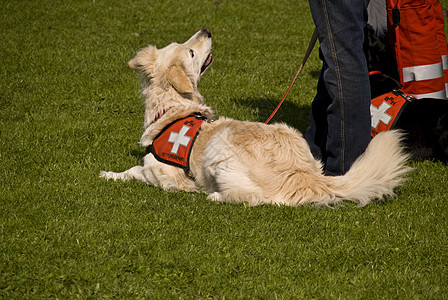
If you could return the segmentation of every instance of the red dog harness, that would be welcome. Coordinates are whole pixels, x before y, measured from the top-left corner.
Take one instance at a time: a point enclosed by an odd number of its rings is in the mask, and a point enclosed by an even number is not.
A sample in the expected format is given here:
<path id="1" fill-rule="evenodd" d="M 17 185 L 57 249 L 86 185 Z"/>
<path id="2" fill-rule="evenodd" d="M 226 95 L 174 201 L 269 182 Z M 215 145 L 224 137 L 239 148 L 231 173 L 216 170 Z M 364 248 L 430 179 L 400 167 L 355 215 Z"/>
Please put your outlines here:
<path id="1" fill-rule="evenodd" d="M 168 125 L 157 135 L 152 144 L 147 147 L 147 153 L 152 153 L 157 160 L 164 163 L 184 169 L 186 175 L 192 179 L 194 179 L 191 175 L 189 171 L 190 170 L 189 161 L 193 145 L 196 139 L 203 122 L 206 118 L 201 115 L 193 115 L 182 119 L 177 120 Z"/>
<path id="2" fill-rule="evenodd" d="M 393 91 L 382 95 L 378 97 L 371 100 L 371 104 L 370 108 L 371 112 L 371 134 L 372 138 L 380 132 L 389 130 L 393 128 L 401 113 L 408 103 L 416 99 L 404 93 L 400 90 L 393 90 Z"/>

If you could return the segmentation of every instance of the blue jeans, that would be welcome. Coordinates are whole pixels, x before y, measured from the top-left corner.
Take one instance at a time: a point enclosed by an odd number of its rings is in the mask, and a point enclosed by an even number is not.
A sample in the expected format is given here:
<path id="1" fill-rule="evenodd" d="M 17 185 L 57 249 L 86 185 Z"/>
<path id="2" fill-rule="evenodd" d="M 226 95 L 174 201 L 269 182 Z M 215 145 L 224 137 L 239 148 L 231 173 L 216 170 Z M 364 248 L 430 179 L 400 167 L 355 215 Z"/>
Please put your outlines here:
<path id="1" fill-rule="evenodd" d="M 363 50 L 364 30 L 367 20 L 367 10 L 368 0 L 309 0 L 310 7 L 312 16 L 317 29 L 320 43 L 320 53 L 323 65 L 317 88 L 317 94 L 313 100 L 310 118 L 310 124 L 305 133 L 305 137 L 315 158 L 322 160 L 328 175 L 341 175 L 348 171 L 353 162 L 364 152 L 370 140 L 370 89 L 368 72 L 366 60 Z"/>

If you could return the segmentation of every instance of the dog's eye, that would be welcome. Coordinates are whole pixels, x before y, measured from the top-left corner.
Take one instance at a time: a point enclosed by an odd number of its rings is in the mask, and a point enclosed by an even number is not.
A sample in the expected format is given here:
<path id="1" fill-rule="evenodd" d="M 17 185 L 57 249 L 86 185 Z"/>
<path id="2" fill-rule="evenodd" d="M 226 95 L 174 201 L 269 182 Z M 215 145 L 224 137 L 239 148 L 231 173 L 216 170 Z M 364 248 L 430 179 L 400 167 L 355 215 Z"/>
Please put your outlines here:
<path id="1" fill-rule="evenodd" d="M 188 50 L 190 51 L 190 54 L 193 59 L 194 56 L 195 55 L 193 50 L 192 49 Z"/>

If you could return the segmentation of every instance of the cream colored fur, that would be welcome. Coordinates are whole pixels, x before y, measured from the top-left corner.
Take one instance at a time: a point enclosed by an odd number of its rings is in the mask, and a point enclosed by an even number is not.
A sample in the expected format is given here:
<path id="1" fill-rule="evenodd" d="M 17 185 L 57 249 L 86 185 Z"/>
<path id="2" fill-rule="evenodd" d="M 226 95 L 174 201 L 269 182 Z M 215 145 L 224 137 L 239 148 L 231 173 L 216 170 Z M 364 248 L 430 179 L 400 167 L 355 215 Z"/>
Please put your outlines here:
<path id="1" fill-rule="evenodd" d="M 265 204 L 300 205 L 310 203 L 321 205 L 332 205 L 345 200 L 350 200 L 362 206 L 382 197 L 394 195 L 394 188 L 400 185 L 410 168 L 405 166 L 407 156 L 402 151 L 400 143 L 403 135 L 396 131 L 381 133 L 374 138 L 366 151 L 354 164 L 346 175 L 335 177 L 323 176 L 321 161 L 314 159 L 306 142 L 298 131 L 284 124 L 267 125 L 262 123 L 247 122 L 224 118 L 214 121 L 212 110 L 203 103 L 203 98 L 197 90 L 197 84 L 201 75 L 201 66 L 208 64 L 211 47 L 211 34 L 206 30 L 201 30 L 183 44 L 172 44 L 162 49 L 150 46 L 140 51 L 129 63 L 130 68 L 139 70 L 143 78 L 142 94 L 146 105 L 144 126 L 145 130 L 141 138 L 141 145 L 146 147 L 151 144 L 156 135 L 168 124 L 198 111 L 207 117 L 208 122 L 204 122 L 193 149 L 190 162 L 191 172 L 196 180 L 189 179 L 182 169 L 159 162 L 150 154 L 145 156 L 143 166 L 136 166 L 122 173 L 100 172 L 103 178 L 118 180 L 136 179 L 165 189 L 204 192 L 209 195 L 209 199 L 220 202 L 245 203 L 252 205 Z"/>

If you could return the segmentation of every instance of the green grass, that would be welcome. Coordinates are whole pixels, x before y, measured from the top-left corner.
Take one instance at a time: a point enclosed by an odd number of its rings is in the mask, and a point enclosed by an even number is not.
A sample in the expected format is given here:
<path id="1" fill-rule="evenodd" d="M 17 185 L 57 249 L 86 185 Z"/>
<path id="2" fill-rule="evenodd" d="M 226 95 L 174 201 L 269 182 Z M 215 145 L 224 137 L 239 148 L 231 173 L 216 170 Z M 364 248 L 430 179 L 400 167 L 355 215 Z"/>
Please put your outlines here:
<path id="1" fill-rule="evenodd" d="M 282 97 L 301 60 L 313 28 L 307 1 L 264 0 L 260 1 L 100 1 L 0 1 L 0 255 L 0 299 L 78 298 L 213 299 L 335 299 L 445 299 L 448 294 L 448 241 L 447 166 L 432 162 L 410 163 L 415 169 L 405 186 L 397 190 L 396 198 L 361 208 L 348 204 L 335 209 L 325 208 L 227 205 L 212 203 L 202 194 L 168 192 L 136 182 L 108 182 L 97 177 L 100 170 L 124 170 L 141 162 L 144 151 L 138 144 L 143 122 L 143 105 L 138 93 L 140 85 L 137 75 L 125 65 L 139 48 L 152 44 L 162 47 L 173 41 L 183 42 L 201 27 L 209 27 L 213 32 L 215 61 L 200 83 L 200 90 L 217 114 L 245 120 L 264 121 Z M 315 49 L 312 57 L 274 121 L 283 121 L 304 132 L 321 64 Z"/>

